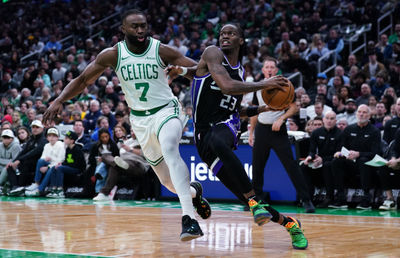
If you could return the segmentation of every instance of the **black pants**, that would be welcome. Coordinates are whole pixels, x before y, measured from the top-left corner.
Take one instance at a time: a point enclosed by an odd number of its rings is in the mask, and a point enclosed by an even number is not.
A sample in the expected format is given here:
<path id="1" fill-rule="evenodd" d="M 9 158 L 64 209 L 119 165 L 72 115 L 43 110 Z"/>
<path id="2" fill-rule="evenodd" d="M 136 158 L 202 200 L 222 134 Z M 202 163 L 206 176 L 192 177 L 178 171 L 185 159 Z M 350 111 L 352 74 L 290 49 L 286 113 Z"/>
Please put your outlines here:
<path id="1" fill-rule="evenodd" d="M 311 196 L 315 195 L 314 194 L 314 190 L 316 185 L 321 185 L 325 187 L 326 193 L 326 198 L 333 200 L 334 194 L 334 187 L 335 187 L 333 174 L 332 169 L 332 161 L 325 161 L 327 162 L 323 162 L 323 166 L 320 168 L 316 169 L 312 169 L 305 165 L 302 165 L 301 168 L 307 183 L 310 195 Z"/>
<path id="2" fill-rule="evenodd" d="M 18 169 L 20 174 L 18 176 L 15 170 L 11 167 L 10 166 L 7 170 L 8 175 L 7 175 L 9 183 L 10 183 L 11 187 L 20 186 L 24 186 L 29 185 L 34 182 L 34 176 L 37 160 L 35 161 L 23 161 L 19 164 Z"/>
<path id="3" fill-rule="evenodd" d="M 294 158 L 285 125 L 284 123 L 278 132 L 272 131 L 272 125 L 257 123 L 255 130 L 255 140 L 253 150 L 252 173 L 253 177 L 252 181 L 253 187 L 257 195 L 261 195 L 263 191 L 264 175 L 264 169 L 272 148 L 274 150 L 289 176 L 295 188 L 300 199 L 307 201 L 312 200 L 304 177 L 297 162 Z"/>
<path id="4" fill-rule="evenodd" d="M 400 186 L 400 171 L 398 170 L 394 170 L 386 166 L 382 166 L 384 167 L 379 168 L 379 176 L 381 184 L 383 190 L 398 189 Z"/>
<path id="5" fill-rule="evenodd" d="M 356 175 L 360 175 L 360 185 L 364 192 L 364 195 L 369 195 L 369 189 L 371 189 L 372 185 L 374 169 L 370 166 L 363 164 L 371 159 L 363 157 L 359 157 L 356 162 L 343 158 L 336 158 L 333 160 L 332 167 L 334 174 L 335 188 L 337 189 L 338 199 L 343 201 L 345 197 L 344 194 L 345 186 L 344 181 L 345 177 L 356 177 Z"/>

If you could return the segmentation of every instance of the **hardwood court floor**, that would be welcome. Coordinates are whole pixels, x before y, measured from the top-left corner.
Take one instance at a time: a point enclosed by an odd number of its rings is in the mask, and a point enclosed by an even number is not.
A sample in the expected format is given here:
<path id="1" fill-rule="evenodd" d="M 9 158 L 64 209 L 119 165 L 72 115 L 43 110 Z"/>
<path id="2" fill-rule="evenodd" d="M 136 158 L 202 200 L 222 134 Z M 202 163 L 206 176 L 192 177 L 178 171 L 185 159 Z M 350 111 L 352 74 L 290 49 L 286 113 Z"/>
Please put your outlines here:
<path id="1" fill-rule="evenodd" d="M 318 214 L 303 214 L 301 209 L 287 206 L 277 206 L 278 209 L 301 220 L 306 235 L 309 241 L 309 248 L 305 250 L 292 250 L 289 234 L 279 225 L 272 223 L 259 227 L 253 223 L 249 212 L 243 212 L 240 205 L 224 204 L 213 204 L 213 213 L 210 219 L 199 221 L 205 235 L 201 238 L 188 242 L 179 242 L 179 236 L 181 229 L 179 204 L 174 202 L 146 202 L 118 201 L 111 203 L 94 204 L 89 200 L 52 200 L 41 198 L 18 198 L 0 197 L 0 257 L 146 257 L 213 257 L 217 256 L 246 257 L 360 257 L 368 256 L 391 257 L 400 257 L 400 220 L 398 211 L 380 213 L 376 211 L 358 212 L 354 210 L 336 212 L 331 210 L 323 209 L 317 210 Z"/>

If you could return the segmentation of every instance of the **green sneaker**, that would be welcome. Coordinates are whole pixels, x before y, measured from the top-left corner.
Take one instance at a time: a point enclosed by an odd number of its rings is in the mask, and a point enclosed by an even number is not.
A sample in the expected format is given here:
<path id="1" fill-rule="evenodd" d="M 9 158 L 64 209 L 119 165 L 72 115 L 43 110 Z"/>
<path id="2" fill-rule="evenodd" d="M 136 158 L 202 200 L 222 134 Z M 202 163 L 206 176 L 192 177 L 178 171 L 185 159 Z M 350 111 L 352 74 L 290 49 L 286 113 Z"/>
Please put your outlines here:
<path id="1" fill-rule="evenodd" d="M 258 204 L 255 200 L 251 199 L 248 203 L 251 211 L 254 218 L 255 223 L 261 226 L 264 224 L 269 222 L 272 216 L 271 215 L 271 214 L 263 207 L 268 205 L 263 204 L 262 205 L 260 201 Z"/>
<path id="2" fill-rule="evenodd" d="M 300 249 L 302 250 L 307 248 L 308 246 L 308 241 L 304 235 L 302 230 L 300 221 L 292 217 L 288 217 L 293 221 L 288 223 L 284 226 L 289 233 L 291 237 L 292 241 L 292 245 L 294 249 Z"/>

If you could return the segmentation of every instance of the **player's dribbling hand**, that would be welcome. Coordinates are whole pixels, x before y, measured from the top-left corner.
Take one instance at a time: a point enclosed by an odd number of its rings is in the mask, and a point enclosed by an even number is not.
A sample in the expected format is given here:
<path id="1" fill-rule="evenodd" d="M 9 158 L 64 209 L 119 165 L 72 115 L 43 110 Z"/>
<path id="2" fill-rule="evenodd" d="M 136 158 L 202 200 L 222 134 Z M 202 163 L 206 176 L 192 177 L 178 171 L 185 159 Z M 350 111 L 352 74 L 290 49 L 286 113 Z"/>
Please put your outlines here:
<path id="1" fill-rule="evenodd" d="M 289 83 L 288 79 L 280 75 L 276 76 L 274 76 L 266 80 L 268 83 L 268 88 L 271 89 L 277 89 L 283 91 L 283 87 L 287 87 Z"/>
<path id="2" fill-rule="evenodd" d="M 62 112 L 63 108 L 63 104 L 60 102 L 56 100 L 49 106 L 49 107 L 46 111 L 43 116 L 43 123 L 47 128 L 55 118 Z"/>
<path id="3" fill-rule="evenodd" d="M 183 72 L 182 68 L 179 66 L 169 65 L 168 67 L 164 69 L 164 71 L 168 79 L 168 84 L 169 84 Z"/>

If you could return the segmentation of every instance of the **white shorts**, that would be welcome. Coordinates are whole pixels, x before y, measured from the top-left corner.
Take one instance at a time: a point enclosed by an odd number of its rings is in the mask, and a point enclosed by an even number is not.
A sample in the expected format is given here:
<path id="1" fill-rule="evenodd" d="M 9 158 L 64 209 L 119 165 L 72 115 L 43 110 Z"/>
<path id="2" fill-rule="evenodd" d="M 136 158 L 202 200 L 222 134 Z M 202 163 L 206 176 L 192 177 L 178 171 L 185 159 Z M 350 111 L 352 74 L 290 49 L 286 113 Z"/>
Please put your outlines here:
<path id="1" fill-rule="evenodd" d="M 186 116 L 183 112 L 182 108 L 179 102 L 175 99 L 174 99 L 164 107 L 155 113 L 151 115 L 145 116 L 138 116 L 131 113 L 129 117 L 132 128 L 140 145 L 144 155 L 146 159 L 150 165 L 155 166 L 159 164 L 163 159 L 161 148 L 158 138 L 161 129 L 164 124 L 168 121 L 173 118 L 177 118 L 181 120 L 183 127 L 186 119 L 187 122 Z"/>

